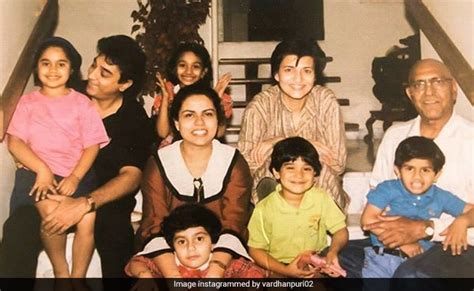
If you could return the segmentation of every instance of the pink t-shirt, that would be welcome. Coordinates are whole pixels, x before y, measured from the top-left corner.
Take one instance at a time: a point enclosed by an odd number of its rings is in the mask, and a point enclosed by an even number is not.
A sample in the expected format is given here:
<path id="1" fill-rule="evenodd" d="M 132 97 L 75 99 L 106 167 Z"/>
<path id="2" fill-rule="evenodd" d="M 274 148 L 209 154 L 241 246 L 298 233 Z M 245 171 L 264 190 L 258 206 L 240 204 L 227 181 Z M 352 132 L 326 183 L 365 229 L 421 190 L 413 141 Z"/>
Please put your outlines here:
<path id="1" fill-rule="evenodd" d="M 64 177 L 69 176 L 79 160 L 85 148 L 97 144 L 102 147 L 108 144 L 109 140 L 108 136 L 99 114 L 88 97 L 71 89 L 69 95 L 53 98 L 45 96 L 38 91 L 34 91 L 21 97 L 8 128 L 7 133 L 21 139 L 30 146 L 34 153 L 48 165 L 53 173 Z"/>

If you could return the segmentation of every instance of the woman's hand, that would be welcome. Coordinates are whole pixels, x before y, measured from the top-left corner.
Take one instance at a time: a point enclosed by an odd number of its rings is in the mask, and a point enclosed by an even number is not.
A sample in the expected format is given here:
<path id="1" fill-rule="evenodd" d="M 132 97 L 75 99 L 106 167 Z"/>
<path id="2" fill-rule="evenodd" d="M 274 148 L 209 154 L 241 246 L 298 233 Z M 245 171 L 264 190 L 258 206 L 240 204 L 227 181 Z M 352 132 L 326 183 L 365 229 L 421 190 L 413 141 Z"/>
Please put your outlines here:
<path id="1" fill-rule="evenodd" d="M 36 179 L 34 185 L 29 193 L 29 197 L 35 195 L 35 201 L 40 201 L 47 198 L 46 197 L 48 193 L 57 194 L 56 187 L 57 183 L 52 172 L 49 168 L 45 168 L 37 173 L 36 174 Z"/>
<path id="2" fill-rule="evenodd" d="M 225 73 L 224 75 L 220 77 L 214 88 L 215 90 L 218 94 L 221 99 L 224 94 L 225 90 L 230 82 L 232 78 L 232 75 L 229 73 Z"/>
<path id="3" fill-rule="evenodd" d="M 71 175 L 62 179 L 59 183 L 57 187 L 59 194 L 66 196 L 71 196 L 77 189 L 80 182 L 80 178 L 79 178 L 73 174 L 71 174 Z"/>
<path id="4" fill-rule="evenodd" d="M 331 149 L 331 148 L 318 141 L 311 141 L 312 145 L 315 147 L 317 151 L 319 156 L 320 162 L 330 167 L 337 166 L 337 162 L 335 158 L 335 155 Z"/>

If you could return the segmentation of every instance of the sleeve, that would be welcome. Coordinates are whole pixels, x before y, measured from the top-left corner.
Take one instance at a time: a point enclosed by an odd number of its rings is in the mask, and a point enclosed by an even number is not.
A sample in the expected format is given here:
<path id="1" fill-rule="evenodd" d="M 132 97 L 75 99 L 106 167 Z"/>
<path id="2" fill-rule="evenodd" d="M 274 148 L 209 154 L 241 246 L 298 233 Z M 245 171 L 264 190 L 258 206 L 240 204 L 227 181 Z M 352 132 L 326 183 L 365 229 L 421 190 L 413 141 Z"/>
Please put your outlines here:
<path id="1" fill-rule="evenodd" d="M 102 120 L 97 110 L 89 100 L 84 105 L 81 113 L 81 117 L 79 121 L 79 128 L 81 133 L 82 143 L 83 149 L 96 144 L 99 144 L 101 148 L 105 147 L 109 142 L 109 138 L 106 131 Z"/>
<path id="2" fill-rule="evenodd" d="M 378 185 L 375 189 L 371 189 L 367 195 L 367 204 L 370 204 L 375 206 L 380 209 L 383 209 L 388 205 L 392 198 L 391 192 L 392 194 L 392 192 L 387 189 L 388 185 L 387 183 L 383 183 Z"/>
<path id="3" fill-rule="evenodd" d="M 161 228 L 161 223 L 164 217 L 168 215 L 170 211 L 167 190 L 165 186 L 163 178 L 154 158 L 150 158 L 145 169 L 142 181 L 141 188 L 143 199 L 143 215 L 140 227 L 137 231 L 138 248 L 141 249 L 145 246 L 144 253 L 148 253 L 157 250 L 171 251 L 171 248 L 160 234 Z"/>
<path id="4" fill-rule="evenodd" d="M 339 105 L 337 101 L 336 97 L 330 89 L 325 97 L 328 101 L 323 109 L 324 115 L 324 123 L 323 127 L 327 144 L 332 150 L 334 154 L 334 159 L 333 163 L 330 167 L 331 171 L 336 175 L 342 174 L 345 168 L 347 155 L 346 148 L 346 141 L 344 123 Z"/>
<path id="5" fill-rule="evenodd" d="M 463 200 L 456 196 L 452 193 L 448 191 L 442 191 L 442 193 L 440 196 L 442 200 L 443 210 L 447 213 L 455 217 L 456 217 L 462 214 L 465 206 L 466 204 Z M 436 189 L 439 190 L 441 189 Z"/>
<path id="6" fill-rule="evenodd" d="M 370 187 L 374 188 L 380 183 L 386 180 L 393 179 L 394 177 L 394 154 L 395 156 L 394 147 L 399 145 L 395 143 L 391 137 L 391 133 L 390 128 L 385 134 L 378 149 L 376 158 L 372 172 L 369 182 Z"/>
<path id="7" fill-rule="evenodd" d="M 324 224 L 329 233 L 333 234 L 341 229 L 346 227 L 346 222 L 345 224 L 346 217 L 337 205 L 329 194 L 326 194 L 325 200 L 324 215 L 322 215 L 323 221 L 324 219 Z"/>
<path id="8" fill-rule="evenodd" d="M 28 139 L 29 112 L 25 98 L 25 96 L 22 96 L 19 101 L 14 112 L 11 120 L 8 127 L 7 132 L 9 134 L 19 138 L 26 143 Z"/>
<path id="9" fill-rule="evenodd" d="M 224 194 L 221 201 L 221 221 L 223 229 L 221 234 L 214 248 L 215 250 L 230 251 L 247 257 L 243 239 L 247 237 L 247 231 L 246 226 L 249 216 L 250 197 L 252 184 L 252 179 L 246 162 L 237 150 L 236 152 L 236 161 L 234 165 Z"/>
<path id="10" fill-rule="evenodd" d="M 269 252 L 270 244 L 270 238 L 272 234 L 271 231 L 271 220 L 265 219 L 264 210 L 258 203 L 253 212 L 248 225 L 249 236 L 248 245 L 249 247 L 261 249 Z"/>
<path id="11" fill-rule="evenodd" d="M 120 136 L 111 136 L 111 143 L 114 143 L 114 138 L 118 144 L 111 154 L 120 168 L 127 166 L 133 166 L 143 170 L 150 155 L 150 151 L 153 140 L 153 129 L 151 121 L 146 114 L 143 108 L 137 103 L 137 108 L 129 113 L 127 123 L 122 122 L 123 129 L 120 133 Z"/>
<path id="12" fill-rule="evenodd" d="M 252 159 L 251 153 L 256 146 L 262 141 L 264 136 L 267 131 L 267 124 L 265 119 L 263 115 L 257 107 L 261 107 L 257 99 L 258 95 L 253 99 L 256 99 L 249 104 L 245 110 L 242 120 L 241 128 L 238 142 L 237 147 L 247 161 L 252 175 L 254 175 L 258 168 L 262 166 Z"/>

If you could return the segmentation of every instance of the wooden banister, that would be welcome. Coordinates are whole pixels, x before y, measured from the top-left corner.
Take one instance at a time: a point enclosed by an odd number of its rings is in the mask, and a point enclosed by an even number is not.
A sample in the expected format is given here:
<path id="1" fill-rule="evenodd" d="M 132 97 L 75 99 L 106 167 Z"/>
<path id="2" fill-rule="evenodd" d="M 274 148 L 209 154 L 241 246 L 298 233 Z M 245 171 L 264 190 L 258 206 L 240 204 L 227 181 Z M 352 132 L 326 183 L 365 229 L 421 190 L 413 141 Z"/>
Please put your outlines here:
<path id="1" fill-rule="evenodd" d="M 421 0 L 405 0 L 405 4 L 410 15 L 412 15 L 418 25 L 448 68 L 450 69 L 454 77 L 457 81 L 460 87 L 472 105 L 474 105 L 474 71 L 462 54 L 424 4 Z"/>
<path id="2" fill-rule="evenodd" d="M 34 53 L 41 42 L 47 37 L 52 35 L 56 27 L 59 13 L 58 0 L 48 0 L 43 9 L 25 45 L 2 93 L 0 101 L 0 141 L 3 140 L 10 121 L 16 106 L 27 84 L 29 78 L 32 72 Z"/>

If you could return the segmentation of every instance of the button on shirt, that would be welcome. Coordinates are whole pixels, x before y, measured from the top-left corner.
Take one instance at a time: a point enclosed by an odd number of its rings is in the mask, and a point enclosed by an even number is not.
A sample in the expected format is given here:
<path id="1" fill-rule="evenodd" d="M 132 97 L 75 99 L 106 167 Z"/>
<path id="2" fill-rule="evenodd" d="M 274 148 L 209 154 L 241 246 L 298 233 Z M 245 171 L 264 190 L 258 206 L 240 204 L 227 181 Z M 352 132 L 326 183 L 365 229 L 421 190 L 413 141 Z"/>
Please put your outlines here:
<path id="1" fill-rule="evenodd" d="M 369 192 L 367 196 L 368 203 L 373 205 L 380 209 L 390 208 L 388 215 L 398 215 L 412 219 L 416 219 L 427 220 L 431 218 L 439 218 L 442 213 L 447 213 L 455 217 L 459 216 L 462 213 L 466 203 L 455 195 L 436 186 L 432 185 L 424 194 L 418 195 L 411 194 L 404 186 L 401 180 L 395 179 L 380 183 L 377 187 Z M 420 240 L 419 242 L 426 251 L 433 245 L 430 241 Z M 378 241 L 375 235 L 371 235 L 372 244 L 378 246 L 384 245 Z"/>

